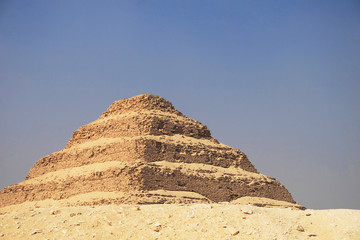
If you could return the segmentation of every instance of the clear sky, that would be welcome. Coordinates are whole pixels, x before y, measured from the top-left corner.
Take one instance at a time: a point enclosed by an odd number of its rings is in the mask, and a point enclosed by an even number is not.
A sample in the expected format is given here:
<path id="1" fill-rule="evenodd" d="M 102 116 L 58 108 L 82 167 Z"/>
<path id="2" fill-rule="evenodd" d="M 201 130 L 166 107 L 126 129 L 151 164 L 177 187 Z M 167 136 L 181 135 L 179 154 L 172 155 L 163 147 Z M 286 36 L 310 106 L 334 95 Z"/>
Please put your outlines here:
<path id="1" fill-rule="evenodd" d="M 178 110 L 208 126 L 215 138 L 228 145 L 243 150 L 259 171 L 277 179 L 289 189 L 295 200 L 309 208 L 360 208 L 360 4 L 359 0 L 293 1 L 268 0 L 260 1 L 111 1 L 105 0 L 93 1 L 1 0 L 0 5 L 0 188 L 22 181 L 28 171 L 39 158 L 63 148 L 74 130 L 97 119 L 113 101 L 145 93 L 160 95 L 173 103 Z"/>

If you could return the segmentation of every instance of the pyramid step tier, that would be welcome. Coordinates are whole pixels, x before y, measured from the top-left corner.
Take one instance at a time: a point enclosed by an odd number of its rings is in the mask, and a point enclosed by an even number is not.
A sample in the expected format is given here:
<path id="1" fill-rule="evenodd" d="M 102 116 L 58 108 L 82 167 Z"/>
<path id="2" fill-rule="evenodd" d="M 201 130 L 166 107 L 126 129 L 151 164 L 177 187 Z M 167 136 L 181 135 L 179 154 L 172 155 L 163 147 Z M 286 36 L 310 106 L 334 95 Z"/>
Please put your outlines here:
<path id="1" fill-rule="evenodd" d="M 216 140 L 211 137 L 211 133 L 206 126 L 195 120 L 189 118 L 183 115 L 179 116 L 173 113 L 169 113 L 156 110 L 151 110 L 153 111 L 132 112 L 116 115 L 111 115 L 107 117 L 100 118 L 92 123 L 83 126 L 74 132 L 70 140 L 66 146 L 66 148 L 89 141 L 92 141 L 101 138 L 130 137 L 148 135 L 169 135 L 180 134 L 186 136 L 197 138 L 202 138 Z"/>
<path id="2" fill-rule="evenodd" d="M 46 156 L 39 160 L 29 172 L 26 179 L 30 179 L 46 173 L 56 171 L 62 169 L 81 166 L 93 163 L 101 162 L 114 161 L 135 162 L 140 160 L 145 162 L 164 161 L 192 163 L 202 163 L 217 166 L 226 167 L 235 166 L 251 172 L 257 172 L 244 153 L 228 146 L 205 139 L 195 139 L 191 137 L 186 137 L 182 135 L 164 136 L 151 136 L 111 138 L 103 138 L 83 143 Z"/>
<path id="3" fill-rule="evenodd" d="M 245 196 L 264 197 L 294 203 L 290 193 L 276 180 L 261 174 L 248 172 L 241 169 L 233 167 L 225 168 L 203 164 L 193 163 L 177 163 L 164 161 L 148 163 L 142 162 L 132 163 L 114 161 L 110 162 L 97 163 L 79 167 L 70 168 L 48 173 L 5 188 L 0 193 L 0 208 L 8 205 L 19 204 L 28 201 L 38 201 L 46 199 L 62 200 L 80 194 L 100 191 L 111 192 L 118 191 L 122 192 L 135 191 L 149 191 L 160 190 L 194 192 L 199 194 L 214 202 L 219 202 L 230 201 Z"/>

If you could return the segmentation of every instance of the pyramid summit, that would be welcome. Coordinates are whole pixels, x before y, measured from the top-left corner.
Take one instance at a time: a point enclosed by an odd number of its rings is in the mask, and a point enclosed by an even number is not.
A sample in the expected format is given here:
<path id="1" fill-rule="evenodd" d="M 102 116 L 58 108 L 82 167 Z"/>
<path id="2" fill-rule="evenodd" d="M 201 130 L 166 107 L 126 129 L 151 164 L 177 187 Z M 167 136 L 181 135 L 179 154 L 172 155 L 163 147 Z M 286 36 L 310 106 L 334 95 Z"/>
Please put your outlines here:
<path id="1" fill-rule="evenodd" d="M 63 202 L 68 205 L 81 205 L 135 203 L 141 204 L 150 203 L 202 203 L 240 201 L 249 197 L 271 199 L 296 204 L 288 190 L 275 179 L 259 173 L 251 163 L 243 152 L 223 144 L 214 139 L 206 126 L 186 116 L 174 108 L 170 102 L 161 97 L 149 94 L 144 94 L 114 102 L 97 120 L 81 127 L 75 131 L 64 149 L 46 156 L 37 161 L 27 175 L 25 181 L 4 188 L 0 193 L 0 207 L 32 201 L 43 201 L 48 199 Z"/>
<path id="2" fill-rule="evenodd" d="M 103 114 L 100 118 L 106 117 L 110 115 L 114 115 L 132 111 L 156 110 L 166 112 L 173 113 L 177 115 L 183 115 L 178 111 L 176 110 L 172 103 L 159 96 L 154 95 L 150 94 L 143 94 L 127 99 L 125 99 L 114 102 Z"/>

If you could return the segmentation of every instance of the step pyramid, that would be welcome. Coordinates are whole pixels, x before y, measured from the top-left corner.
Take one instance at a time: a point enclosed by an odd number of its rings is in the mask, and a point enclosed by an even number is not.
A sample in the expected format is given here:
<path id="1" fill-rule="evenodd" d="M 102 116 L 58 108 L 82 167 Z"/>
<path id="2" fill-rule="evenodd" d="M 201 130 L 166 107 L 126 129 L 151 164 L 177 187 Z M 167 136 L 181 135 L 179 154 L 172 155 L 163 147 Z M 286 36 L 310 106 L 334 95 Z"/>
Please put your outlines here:
<path id="1" fill-rule="evenodd" d="M 74 132 L 70 140 L 61 151 L 55 152 L 38 160 L 27 175 L 25 181 L 4 188 L 0 193 L 0 207 L 32 201 L 52 200 L 67 201 L 67 205 L 79 205 L 135 203 L 139 204 L 152 203 L 195 203 L 228 202 L 244 197 L 258 197 L 295 203 L 291 195 L 286 188 L 275 179 L 259 173 L 243 152 L 223 144 L 214 139 L 206 126 L 182 114 L 168 101 L 161 97 L 149 94 L 145 94 L 114 102 L 97 120 L 81 127 Z"/>

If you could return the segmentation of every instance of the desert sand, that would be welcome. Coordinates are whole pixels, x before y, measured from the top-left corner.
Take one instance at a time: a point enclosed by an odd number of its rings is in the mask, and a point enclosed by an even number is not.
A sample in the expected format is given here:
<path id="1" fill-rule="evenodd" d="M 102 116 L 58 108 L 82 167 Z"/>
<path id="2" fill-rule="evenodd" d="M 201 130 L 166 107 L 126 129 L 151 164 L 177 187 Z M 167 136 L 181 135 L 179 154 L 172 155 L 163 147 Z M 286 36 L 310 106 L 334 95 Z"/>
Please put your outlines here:
<path id="1" fill-rule="evenodd" d="M 360 239 L 360 210 L 348 210 L 344 209 L 334 210 L 298 210 L 290 208 L 271 208 L 229 203 L 211 204 L 167 204 L 133 205 L 122 204 L 118 205 L 104 205 L 67 207 L 61 206 L 41 207 L 41 203 L 26 203 L 21 205 L 2 208 L 0 218 L 0 239 L 139 239 L 263 239 L 270 240 L 293 239 L 356 240 Z"/>

